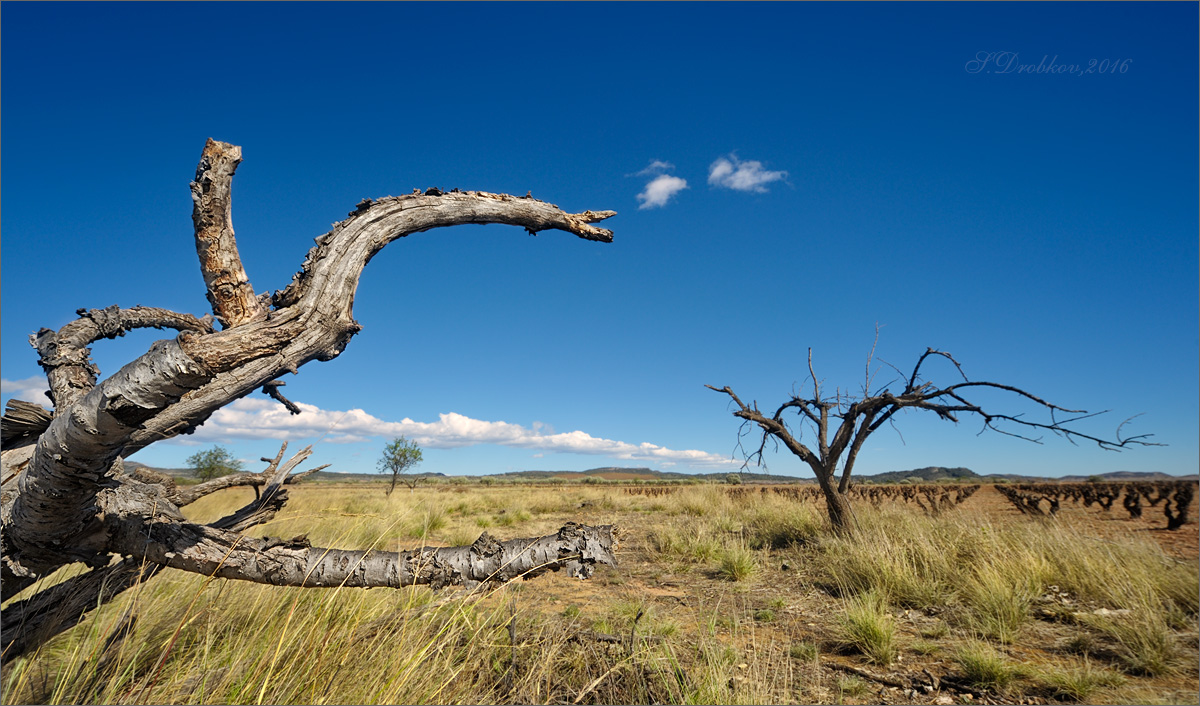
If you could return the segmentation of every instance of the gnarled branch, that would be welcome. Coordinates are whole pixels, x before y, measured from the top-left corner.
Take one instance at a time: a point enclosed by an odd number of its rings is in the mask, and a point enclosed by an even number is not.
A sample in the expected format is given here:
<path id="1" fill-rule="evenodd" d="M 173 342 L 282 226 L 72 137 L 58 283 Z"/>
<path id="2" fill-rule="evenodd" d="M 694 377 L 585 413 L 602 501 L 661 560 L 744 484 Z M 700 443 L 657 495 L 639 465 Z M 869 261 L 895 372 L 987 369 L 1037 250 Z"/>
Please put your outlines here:
<path id="1" fill-rule="evenodd" d="M 56 331 L 44 328 L 30 338 L 30 342 L 38 351 L 40 365 L 46 373 L 50 389 L 49 396 L 54 404 L 57 415 L 80 399 L 94 387 L 100 371 L 92 362 L 90 356 L 90 344 L 102 339 L 112 339 L 123 335 L 130 330 L 142 328 L 164 328 L 205 333 L 213 331 L 211 317 L 201 318 L 160 308 L 136 306 L 127 310 L 114 305 L 102 309 L 80 309 L 76 312 L 79 318 Z"/>
<path id="2" fill-rule="evenodd" d="M 542 537 L 497 541 L 485 533 L 472 545 L 460 547 L 430 547 L 402 552 L 322 548 L 310 546 L 305 536 L 286 540 L 269 538 L 257 539 L 208 526 L 180 523 L 147 521 L 139 526 L 126 522 L 114 522 L 112 547 L 130 555 L 189 572 L 279 586 L 330 587 L 400 587 L 425 584 L 437 588 L 474 582 L 503 581 L 564 569 L 572 576 L 586 578 L 598 563 L 615 565 L 616 540 L 611 526 L 591 527 L 569 523 L 556 533 Z"/>
<path id="3" fill-rule="evenodd" d="M 125 557 L 116 563 L 71 578 L 3 609 L 1 646 L 5 659 L 22 654 L 78 623 L 88 612 L 113 599 L 129 588 L 150 579 L 165 567 L 139 558 Z M 238 511 L 209 525 L 215 529 L 242 532 L 256 525 L 270 521 L 286 502 L 286 493 L 267 491 Z M 165 497 L 178 508 L 219 490 L 249 483 L 218 484 L 213 481 L 179 491 L 170 477 L 140 468 L 130 469 L 130 475 L 142 483 L 162 488 Z M 297 482 L 326 466 L 321 466 L 296 474 L 290 474 L 313 450 L 308 446 L 281 467 L 280 463 L 288 445 L 285 441 L 274 459 L 265 459 L 270 465 L 261 473 L 234 474 L 240 477 L 250 475 L 257 485 L 276 486 Z M 126 493 L 138 486 L 125 486 Z"/>
<path id="4" fill-rule="evenodd" d="M 231 212 L 232 178 L 242 159 L 240 147 L 208 138 L 191 187 L 193 202 L 193 219 L 196 249 L 209 301 L 217 318 L 227 328 L 265 317 L 267 312 L 256 296 L 242 264 L 234 235 Z"/>
<path id="5" fill-rule="evenodd" d="M 16 500 L 5 506 L 2 533 L 4 596 L 8 596 L 39 577 L 77 559 L 98 567 L 108 560 L 105 552 L 126 550 L 99 518 L 156 514 L 114 491 L 139 482 L 111 471 L 112 462 L 157 441 L 191 431 L 218 409 L 310 361 L 336 358 L 360 327 L 352 317 L 352 304 L 362 268 L 381 248 L 397 238 L 435 228 L 464 224 L 500 223 L 519 226 L 532 233 L 556 228 L 591 241 L 612 242 L 612 232 L 592 225 L 615 214 L 609 210 L 570 214 L 540 200 L 488 193 L 432 190 L 377 201 L 365 200 L 312 249 L 292 283 L 274 295 L 270 312 L 254 294 L 241 266 L 230 221 L 230 184 L 241 154 L 239 148 L 210 140 L 204 151 L 193 188 L 197 249 L 213 308 L 227 328 L 216 333 L 201 319 L 189 319 L 176 340 L 156 342 L 149 351 L 97 386 L 85 347 L 97 335 L 118 335 L 129 317 L 121 310 L 86 313 L 88 332 L 52 332 L 41 341 L 56 404 L 56 416 L 39 438 L 31 460 L 18 475 Z M 155 501 L 172 506 L 166 490 L 157 485 Z M 183 527 L 176 518 L 163 516 L 164 526 Z M 195 535 L 219 543 L 226 540 L 203 534 Z"/>

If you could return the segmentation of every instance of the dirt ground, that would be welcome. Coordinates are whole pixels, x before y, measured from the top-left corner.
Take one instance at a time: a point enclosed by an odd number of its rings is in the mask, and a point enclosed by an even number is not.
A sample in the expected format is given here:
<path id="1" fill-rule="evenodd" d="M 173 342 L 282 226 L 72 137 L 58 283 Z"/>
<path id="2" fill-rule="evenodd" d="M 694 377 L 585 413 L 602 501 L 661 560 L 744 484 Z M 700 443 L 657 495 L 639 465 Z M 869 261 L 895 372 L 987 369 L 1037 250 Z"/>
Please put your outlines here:
<path id="1" fill-rule="evenodd" d="M 552 606 L 570 604 L 599 615 L 616 592 L 628 600 L 644 600 L 658 615 L 678 622 L 682 636 L 707 629 L 735 647 L 739 656 L 729 667 L 730 686 L 745 685 L 744 698 L 784 703 L 931 704 L 968 703 L 1005 704 L 1066 703 L 1072 701 L 1036 685 L 1005 693 L 973 689 L 961 682 L 950 648 L 930 647 L 928 636 L 946 623 L 940 615 L 906 609 L 896 613 L 903 650 L 901 658 L 888 667 L 874 667 L 852 654 L 840 654 L 831 644 L 842 602 L 805 580 L 788 551 L 773 552 L 771 562 L 755 579 L 735 585 L 712 572 L 673 569 L 659 559 L 644 537 L 649 528 L 634 515 L 620 518 L 629 540 L 622 547 L 620 568 L 603 567 L 594 580 L 581 583 L 557 576 L 546 579 L 545 591 L 529 592 L 536 602 L 548 598 Z M 1177 531 L 1167 531 L 1162 508 L 1146 508 L 1143 518 L 1133 519 L 1117 504 L 1110 511 L 1064 502 L 1056 518 L 1102 540 L 1138 533 L 1154 538 L 1170 556 L 1193 564 L 1200 555 L 1200 533 L 1195 503 L 1191 509 L 1189 524 Z M 1029 669 L 1077 664 L 1078 658 L 1064 648 L 1077 633 L 1073 627 L 1049 620 L 1035 619 L 1028 622 L 1018 643 L 1003 648 L 1009 659 Z M 1172 676 L 1131 679 L 1117 698 L 1104 691 L 1088 703 L 1196 703 L 1199 672 L 1193 667 Z M 974 514 L 994 524 L 1038 522 L 1022 514 L 994 489 L 986 485 L 952 512 Z M 721 624 L 724 615 L 756 616 L 769 609 L 776 615 L 769 623 L 747 617 L 751 630 Z M 777 659 L 798 644 L 819 645 L 820 655 L 816 660 Z M 605 521 L 601 513 L 584 510 L 580 522 Z M 1194 635 L 1188 648 L 1200 652 Z M 772 683 L 751 685 L 754 680 Z"/>
<path id="2" fill-rule="evenodd" d="M 1193 562 L 1200 560 L 1200 503 L 1194 501 L 1189 509 L 1187 525 L 1176 531 L 1166 531 L 1166 520 L 1161 504 L 1157 507 L 1145 507 L 1141 518 L 1133 518 L 1117 503 L 1108 512 L 1095 505 L 1088 509 L 1081 503 L 1064 501 L 1058 514 L 1058 520 L 1103 538 L 1127 536 L 1131 533 L 1152 537 L 1170 556 Z M 992 488 L 985 487 L 964 502 L 957 511 L 978 513 L 992 521 L 1030 522 L 1030 518 L 1024 515 Z"/>

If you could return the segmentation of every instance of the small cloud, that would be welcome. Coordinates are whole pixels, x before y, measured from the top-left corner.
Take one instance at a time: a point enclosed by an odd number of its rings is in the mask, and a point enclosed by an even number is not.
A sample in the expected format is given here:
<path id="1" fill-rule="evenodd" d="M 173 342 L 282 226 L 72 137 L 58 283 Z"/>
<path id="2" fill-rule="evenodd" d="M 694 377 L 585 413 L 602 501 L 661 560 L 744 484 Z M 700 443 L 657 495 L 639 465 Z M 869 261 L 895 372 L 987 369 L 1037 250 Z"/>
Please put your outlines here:
<path id="1" fill-rule="evenodd" d="M 663 174 L 656 177 L 648 183 L 643 191 L 636 196 L 640 203 L 639 210 L 661 207 L 665 206 L 672 196 L 682 190 L 687 188 L 687 183 L 684 179 L 670 175 Z"/>
<path id="2" fill-rule="evenodd" d="M 767 192 L 765 184 L 786 179 L 788 172 L 765 170 L 761 162 L 756 160 L 741 161 L 732 153 L 727 157 L 720 157 L 710 165 L 708 181 L 709 185 L 741 191 L 763 193 Z"/>
<path id="3" fill-rule="evenodd" d="M 632 176 L 643 176 L 660 175 L 675 168 L 675 164 L 660 160 L 653 160 L 647 167 Z"/>
<path id="4" fill-rule="evenodd" d="M 45 394 L 49 389 L 46 378 L 42 376 L 32 376 L 19 380 L 11 380 L 0 378 L 0 396 L 7 398 L 15 398 L 45 406 L 49 406 L 49 399 Z"/>

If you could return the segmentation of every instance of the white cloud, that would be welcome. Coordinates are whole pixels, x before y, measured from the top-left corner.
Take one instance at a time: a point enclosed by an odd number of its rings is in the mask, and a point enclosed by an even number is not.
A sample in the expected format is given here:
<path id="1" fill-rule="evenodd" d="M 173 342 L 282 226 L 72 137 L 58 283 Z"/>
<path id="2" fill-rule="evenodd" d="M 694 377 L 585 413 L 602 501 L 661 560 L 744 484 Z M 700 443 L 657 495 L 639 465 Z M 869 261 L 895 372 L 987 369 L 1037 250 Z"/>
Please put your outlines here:
<path id="1" fill-rule="evenodd" d="M 0 396 L 19 399 L 47 407 L 51 404 L 44 393 L 49 390 L 45 377 L 39 376 L 32 376 L 19 380 L 11 380 L 0 378 Z"/>
<path id="2" fill-rule="evenodd" d="M 543 453 L 567 453 L 608 456 L 629 461 L 651 461 L 664 466 L 678 463 L 693 467 L 727 467 L 736 463 L 723 456 L 699 450 L 675 450 L 645 442 L 637 444 L 594 437 L 581 431 L 556 433 L 547 425 L 535 422 L 532 428 L 501 421 L 482 421 L 454 413 L 442 413 L 436 422 L 420 422 L 407 418 L 397 422 L 384 421 L 358 409 L 343 411 L 323 410 L 310 404 L 298 403 L 303 414 L 291 415 L 278 403 L 268 399 L 251 399 L 243 398 L 218 411 L 190 437 L 176 437 L 176 443 L 202 443 L 225 442 L 231 439 L 255 439 L 290 440 L 319 437 L 330 443 L 352 443 L 374 438 L 390 439 L 403 434 L 427 449 L 448 449 L 483 444 L 491 444 L 535 450 Z"/>
<path id="3" fill-rule="evenodd" d="M 763 193 L 767 191 L 765 184 L 786 179 L 787 171 L 772 171 L 764 169 L 762 163 L 756 160 L 740 161 L 734 153 L 728 156 L 719 158 L 710 165 L 708 183 L 712 186 L 717 186 L 742 191 Z"/>
<path id="4" fill-rule="evenodd" d="M 646 176 L 662 174 L 675 168 L 674 164 L 664 161 L 655 159 L 648 166 L 633 176 Z"/>
<path id="5" fill-rule="evenodd" d="M 640 203 L 639 210 L 665 206 L 671 197 L 680 191 L 687 188 L 687 183 L 684 179 L 670 175 L 663 174 L 656 177 L 648 183 L 643 191 L 636 196 Z"/>

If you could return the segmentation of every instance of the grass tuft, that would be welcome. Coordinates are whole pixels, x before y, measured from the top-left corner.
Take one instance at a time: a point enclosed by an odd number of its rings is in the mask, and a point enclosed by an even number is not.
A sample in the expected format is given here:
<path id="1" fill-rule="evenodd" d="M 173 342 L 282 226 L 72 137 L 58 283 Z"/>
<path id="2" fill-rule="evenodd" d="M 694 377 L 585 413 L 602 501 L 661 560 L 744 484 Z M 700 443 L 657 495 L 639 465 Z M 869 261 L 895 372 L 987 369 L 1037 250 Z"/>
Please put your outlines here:
<path id="1" fill-rule="evenodd" d="M 958 650 L 955 656 L 955 660 L 963 671 L 963 675 L 967 682 L 980 689 L 986 690 L 1003 691 L 1011 685 L 1021 676 L 1020 671 L 1006 656 L 1000 653 L 988 643 L 977 640 L 972 640 Z"/>
<path id="2" fill-rule="evenodd" d="M 758 570 L 757 558 L 752 551 L 739 547 L 731 547 L 722 553 L 718 567 L 718 573 L 727 580 L 736 582 L 745 581 L 757 574 Z"/>
<path id="3" fill-rule="evenodd" d="M 1082 703 L 1094 703 L 1097 691 L 1101 689 L 1121 686 L 1127 681 L 1125 677 L 1110 669 L 1094 666 L 1089 660 L 1085 660 L 1081 666 L 1072 667 L 1044 672 L 1040 676 L 1040 680 L 1052 689 L 1055 698 L 1063 698 Z"/>
<path id="4" fill-rule="evenodd" d="M 870 662 L 881 665 L 888 665 L 894 661 L 898 653 L 896 645 L 896 627 L 894 619 L 888 611 L 888 605 L 884 596 L 874 590 L 846 600 L 843 614 L 840 619 L 840 631 L 839 642 L 845 648 L 859 652 Z"/>

